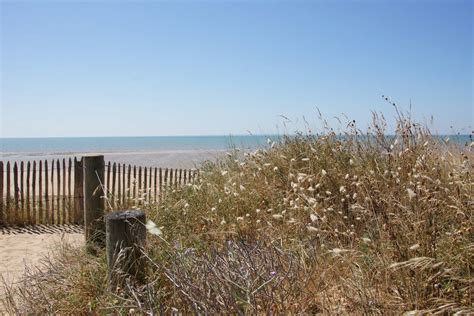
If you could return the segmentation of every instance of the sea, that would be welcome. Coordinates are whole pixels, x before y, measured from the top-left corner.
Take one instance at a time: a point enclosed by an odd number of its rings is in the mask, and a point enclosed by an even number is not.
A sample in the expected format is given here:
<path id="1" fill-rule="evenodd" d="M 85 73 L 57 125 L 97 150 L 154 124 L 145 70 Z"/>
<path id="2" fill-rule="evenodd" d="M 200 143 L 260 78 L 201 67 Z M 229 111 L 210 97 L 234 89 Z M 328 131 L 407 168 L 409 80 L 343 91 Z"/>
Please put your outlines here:
<path id="1" fill-rule="evenodd" d="M 88 154 L 103 154 L 106 160 L 121 163 L 144 166 L 155 167 L 186 168 L 197 167 L 205 161 L 214 160 L 232 149 L 237 148 L 244 152 L 268 146 L 268 139 L 277 140 L 279 136 L 273 135 L 241 135 L 237 136 L 161 136 L 139 137 L 81 137 L 49 138 L 0 138 L 0 161 L 24 161 L 45 160 L 78 157 Z"/>

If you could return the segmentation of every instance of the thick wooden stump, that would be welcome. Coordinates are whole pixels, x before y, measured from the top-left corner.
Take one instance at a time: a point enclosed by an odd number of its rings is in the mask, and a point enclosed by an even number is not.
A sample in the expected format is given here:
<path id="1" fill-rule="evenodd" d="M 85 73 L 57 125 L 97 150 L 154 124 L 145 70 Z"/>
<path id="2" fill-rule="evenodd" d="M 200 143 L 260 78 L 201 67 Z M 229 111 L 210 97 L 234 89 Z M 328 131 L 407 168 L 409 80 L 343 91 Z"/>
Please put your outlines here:
<path id="1" fill-rule="evenodd" d="M 115 211 L 105 216 L 106 226 L 106 245 L 108 272 L 108 278 L 109 290 L 115 292 L 118 287 L 123 287 L 124 281 L 128 278 L 134 283 L 144 283 L 145 279 L 145 261 L 142 252 L 146 239 L 145 212 L 138 210 L 128 210 L 124 211 Z"/>
<path id="2" fill-rule="evenodd" d="M 104 223 L 105 205 L 105 194 L 103 190 L 105 168 L 104 155 L 99 155 L 97 156 L 83 156 L 84 198 L 84 227 L 86 242 L 89 245 L 96 244 L 94 245 L 104 246 L 105 242 L 105 227 Z"/>

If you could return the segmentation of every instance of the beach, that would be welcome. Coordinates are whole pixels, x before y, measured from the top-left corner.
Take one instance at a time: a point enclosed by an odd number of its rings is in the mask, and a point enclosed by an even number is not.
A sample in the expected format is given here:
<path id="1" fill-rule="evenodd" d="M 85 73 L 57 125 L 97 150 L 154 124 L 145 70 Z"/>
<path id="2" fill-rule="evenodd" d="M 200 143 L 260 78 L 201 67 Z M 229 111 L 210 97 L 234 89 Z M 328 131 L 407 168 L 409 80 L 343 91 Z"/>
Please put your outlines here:
<path id="1" fill-rule="evenodd" d="M 80 157 L 84 155 L 99 154 L 104 155 L 105 161 L 147 167 L 178 168 L 197 168 L 206 160 L 214 160 L 237 147 L 243 152 L 266 146 L 268 138 L 276 138 L 276 136 L 250 135 L 243 136 L 167 136 L 145 137 L 86 137 L 52 138 L 0 138 L 0 160 L 4 162 L 33 161 L 58 159 Z"/>
<path id="2" fill-rule="evenodd" d="M 180 168 L 184 168 L 188 169 L 197 168 L 204 162 L 209 160 L 214 161 L 225 154 L 227 150 L 224 149 L 204 150 L 195 149 L 197 150 L 171 150 L 149 151 L 141 151 L 103 152 L 99 151 L 91 152 L 59 152 L 47 153 L 23 152 L 0 153 L 0 160 L 6 164 L 9 160 L 11 163 L 20 161 L 29 162 L 44 160 L 50 161 L 65 158 L 67 159 L 75 157 L 79 159 L 84 155 L 103 155 L 106 162 L 135 165 L 145 167 Z"/>

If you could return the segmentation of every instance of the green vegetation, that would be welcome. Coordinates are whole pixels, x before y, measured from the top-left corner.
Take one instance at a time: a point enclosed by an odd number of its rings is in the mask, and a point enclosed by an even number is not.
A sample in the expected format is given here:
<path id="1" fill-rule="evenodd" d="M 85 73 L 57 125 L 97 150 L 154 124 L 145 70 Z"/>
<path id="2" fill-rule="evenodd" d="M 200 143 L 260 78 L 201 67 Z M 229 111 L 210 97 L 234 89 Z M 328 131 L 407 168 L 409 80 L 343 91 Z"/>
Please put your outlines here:
<path id="1" fill-rule="evenodd" d="M 428 130 L 402 115 L 398 116 L 396 137 L 384 136 L 385 121 L 375 114 L 372 128 L 363 134 L 351 121 L 343 138 L 329 128 L 321 135 L 302 134 L 286 138 L 264 150 L 243 154 L 235 151 L 219 162 L 204 164 L 197 182 L 168 193 L 163 204 L 147 206 L 147 217 L 161 227 L 162 236 L 149 235 L 145 253 L 148 259 L 148 285 L 129 284 L 116 295 L 107 292 L 104 254 L 100 252 L 97 257 L 85 254 L 82 249 L 64 247 L 42 272 L 31 272 L 17 291 L 18 304 L 9 303 L 12 312 L 107 313 L 179 312 L 222 313 L 397 313 L 404 311 L 450 312 L 473 311 L 472 280 L 474 245 L 472 154 L 470 147 L 461 148 L 431 136 Z"/>

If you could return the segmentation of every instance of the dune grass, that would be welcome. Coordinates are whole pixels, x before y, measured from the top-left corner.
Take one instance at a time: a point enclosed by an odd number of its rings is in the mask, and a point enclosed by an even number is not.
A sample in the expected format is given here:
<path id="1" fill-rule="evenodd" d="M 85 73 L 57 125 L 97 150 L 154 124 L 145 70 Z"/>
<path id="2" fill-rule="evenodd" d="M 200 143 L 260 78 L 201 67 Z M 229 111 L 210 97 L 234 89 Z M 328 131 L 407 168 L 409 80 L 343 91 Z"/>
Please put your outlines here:
<path id="1" fill-rule="evenodd" d="M 200 170 L 199 179 L 192 184 L 167 193 L 163 204 L 146 206 L 147 217 L 161 227 L 162 236 L 149 235 L 146 250 L 148 283 L 144 285 L 130 283 L 117 294 L 108 293 L 106 283 L 106 266 L 103 251 L 96 256 L 87 255 L 82 249 L 64 248 L 39 271 L 29 273 L 15 294 L 18 303 L 9 302 L 11 312 L 108 313 L 182 312 L 251 314 L 256 313 L 399 313 L 409 311 L 422 311 L 434 313 L 473 311 L 474 218 L 473 209 L 472 146 L 461 147 L 431 136 L 428 130 L 402 114 L 398 114 L 396 136 L 385 136 L 385 120 L 374 113 L 373 127 L 363 133 L 350 121 L 343 135 L 336 134 L 329 127 L 319 136 L 306 133 L 284 138 L 265 149 L 243 154 L 235 151 L 219 161 L 206 163 Z"/>

